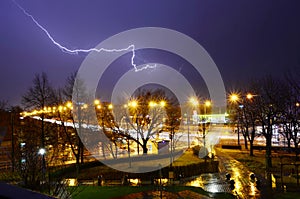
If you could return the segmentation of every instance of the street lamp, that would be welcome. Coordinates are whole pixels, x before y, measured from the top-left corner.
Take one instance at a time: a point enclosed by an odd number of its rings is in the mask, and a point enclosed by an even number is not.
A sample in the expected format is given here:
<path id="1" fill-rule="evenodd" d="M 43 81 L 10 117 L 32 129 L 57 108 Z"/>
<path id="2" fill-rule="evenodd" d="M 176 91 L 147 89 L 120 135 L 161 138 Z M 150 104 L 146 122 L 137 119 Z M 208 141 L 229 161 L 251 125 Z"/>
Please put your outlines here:
<path id="1" fill-rule="evenodd" d="M 207 100 L 206 100 L 204 104 L 204 113 L 203 128 L 203 145 L 205 149 L 206 147 L 206 143 L 205 139 L 206 135 L 206 127 L 207 117 L 206 119 L 207 115 L 206 117 L 207 111 L 207 107 L 208 109 L 211 105 L 211 101 Z"/>
<path id="2" fill-rule="evenodd" d="M 192 108 L 197 108 L 199 105 L 199 100 L 195 97 L 190 97 L 189 99 L 189 103 L 194 107 Z M 188 131 L 188 148 L 190 148 L 190 117 L 188 113 L 187 116 L 187 123 L 188 127 L 187 125 L 188 129 L 187 129 Z"/>
<path id="3" fill-rule="evenodd" d="M 239 94 L 235 93 L 232 93 L 229 98 L 229 101 L 232 103 L 238 103 L 240 100 Z M 238 135 L 238 146 L 240 145 L 240 141 L 239 128 L 239 113 L 238 115 L 237 127 Z"/>
<path id="4" fill-rule="evenodd" d="M 236 93 L 232 93 L 229 98 L 229 100 L 231 103 L 235 103 L 236 104 L 241 103 L 237 106 L 241 109 L 245 108 L 244 107 L 244 99 L 251 100 L 252 100 L 254 96 L 258 96 L 256 95 L 254 95 L 250 93 L 248 93 L 244 96 L 240 96 L 240 95 Z M 237 125 L 238 135 L 238 145 L 240 145 L 240 130 L 239 128 L 240 118 L 241 117 L 238 110 L 238 121 Z"/>
<path id="5" fill-rule="evenodd" d="M 137 127 L 136 131 L 137 137 L 136 136 L 137 142 L 137 151 L 139 155 L 139 139 L 138 124 L 138 120 L 136 110 L 138 106 L 138 102 L 135 100 L 131 100 L 130 102 L 129 100 L 128 106 L 134 110 L 134 116 L 133 121 L 135 118 Z"/>
<path id="6" fill-rule="evenodd" d="M 38 154 L 42 156 L 42 174 L 43 182 L 45 180 L 46 166 L 45 157 L 46 149 L 44 148 L 40 148 L 38 152 Z"/>
<path id="7" fill-rule="evenodd" d="M 46 151 L 44 148 L 40 148 L 38 152 L 38 154 L 43 155 L 47 152 Z"/>
<path id="8" fill-rule="evenodd" d="M 96 99 L 94 101 L 94 105 L 99 105 L 100 104 L 100 100 Z"/>

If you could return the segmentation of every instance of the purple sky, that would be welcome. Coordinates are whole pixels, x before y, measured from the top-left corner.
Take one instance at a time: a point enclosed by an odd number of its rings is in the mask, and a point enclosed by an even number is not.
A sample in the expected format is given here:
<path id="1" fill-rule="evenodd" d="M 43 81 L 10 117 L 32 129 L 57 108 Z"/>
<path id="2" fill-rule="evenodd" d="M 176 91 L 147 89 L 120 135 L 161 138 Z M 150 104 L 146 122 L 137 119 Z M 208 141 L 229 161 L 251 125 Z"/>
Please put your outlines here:
<path id="1" fill-rule="evenodd" d="M 259 0 L 253 1 L 225 1 L 221 0 L 209 1 L 178 1 L 174 0 L 164 1 L 159 0 L 155 1 L 80 1 L 68 0 L 60 1 L 46 0 L 42 1 L 38 0 L 16 1 L 39 21 L 52 35 L 59 43 L 71 49 L 80 48 L 89 48 L 94 47 L 102 41 L 113 35 L 128 29 L 151 26 L 170 28 L 181 32 L 191 37 L 197 41 L 206 49 L 217 65 L 223 77 L 226 87 L 232 88 L 254 77 L 270 74 L 280 76 L 289 68 L 295 68 L 300 66 L 300 14 L 299 10 L 300 2 L 296 0 L 284 1 L 263 1 Z M 57 87 L 63 85 L 67 76 L 78 69 L 87 54 L 74 55 L 66 54 L 54 45 L 49 39 L 29 18 L 25 16 L 11 0 L 0 0 L 0 50 L 1 56 L 0 63 L 1 67 L 0 80 L 0 100 L 7 100 L 12 104 L 18 104 L 22 96 L 31 84 L 34 75 L 43 71 L 47 73 L 52 84 Z M 152 56 L 148 56 L 146 51 L 139 54 L 138 58 L 144 60 L 161 58 L 158 53 L 148 52 Z M 126 63 L 126 58 L 121 61 Z"/>

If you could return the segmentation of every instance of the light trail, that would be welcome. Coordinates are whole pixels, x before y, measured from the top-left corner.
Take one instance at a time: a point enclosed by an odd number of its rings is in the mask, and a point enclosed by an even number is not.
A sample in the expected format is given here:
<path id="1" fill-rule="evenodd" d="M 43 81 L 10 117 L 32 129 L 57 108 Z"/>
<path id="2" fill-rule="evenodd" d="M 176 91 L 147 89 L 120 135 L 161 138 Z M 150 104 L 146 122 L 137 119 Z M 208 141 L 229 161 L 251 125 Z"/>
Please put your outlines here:
<path id="1" fill-rule="evenodd" d="M 152 65 L 148 65 L 148 63 L 146 66 L 139 68 L 137 66 L 134 61 L 135 55 L 135 46 L 136 45 L 132 44 L 125 48 L 117 49 L 108 49 L 104 48 L 96 49 L 98 48 L 82 49 L 70 49 L 62 45 L 54 39 L 50 33 L 48 32 L 46 28 L 41 25 L 38 21 L 19 4 L 14 0 L 12 0 L 15 5 L 28 17 L 44 32 L 54 45 L 55 45 L 64 52 L 72 54 L 84 53 L 97 52 L 118 52 L 131 51 L 132 53 L 131 60 L 131 64 L 134 68 L 135 72 L 141 71 L 145 69 L 151 69 L 156 68 L 156 64 Z"/>

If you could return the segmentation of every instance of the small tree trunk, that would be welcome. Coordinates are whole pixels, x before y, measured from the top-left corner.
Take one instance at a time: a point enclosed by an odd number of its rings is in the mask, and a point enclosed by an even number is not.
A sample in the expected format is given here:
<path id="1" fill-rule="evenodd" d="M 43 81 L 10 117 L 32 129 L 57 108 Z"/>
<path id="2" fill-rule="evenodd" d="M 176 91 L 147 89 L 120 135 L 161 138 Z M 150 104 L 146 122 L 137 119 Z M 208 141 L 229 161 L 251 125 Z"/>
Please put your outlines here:
<path id="1" fill-rule="evenodd" d="M 298 161 L 298 142 L 297 144 L 296 140 L 294 140 L 295 152 L 295 157 L 296 157 L 295 161 Z"/>
<path id="2" fill-rule="evenodd" d="M 80 141 L 81 155 L 81 164 L 85 163 L 84 162 L 84 147 L 82 142 Z"/>
<path id="3" fill-rule="evenodd" d="M 251 140 L 249 141 L 250 145 L 250 156 L 254 156 L 253 149 L 253 141 L 255 140 Z"/>
<path id="4" fill-rule="evenodd" d="M 272 163 L 271 154 L 272 144 L 271 140 L 272 136 L 270 135 L 265 136 L 266 138 L 266 167 L 267 171 L 272 167 Z"/>
<path id="5" fill-rule="evenodd" d="M 145 145 L 143 145 L 142 149 L 143 147 L 143 154 L 147 154 L 148 150 L 147 146 Z"/>
<path id="6" fill-rule="evenodd" d="M 245 149 L 248 149 L 248 144 L 246 134 L 244 134 L 244 141 Z"/>
<path id="7" fill-rule="evenodd" d="M 291 138 L 288 138 L 288 134 L 286 134 L 287 144 L 288 149 L 292 148 L 291 147 Z"/>
<path id="8" fill-rule="evenodd" d="M 80 156 L 77 152 L 76 157 L 76 178 L 78 178 L 79 172 L 79 158 Z"/>

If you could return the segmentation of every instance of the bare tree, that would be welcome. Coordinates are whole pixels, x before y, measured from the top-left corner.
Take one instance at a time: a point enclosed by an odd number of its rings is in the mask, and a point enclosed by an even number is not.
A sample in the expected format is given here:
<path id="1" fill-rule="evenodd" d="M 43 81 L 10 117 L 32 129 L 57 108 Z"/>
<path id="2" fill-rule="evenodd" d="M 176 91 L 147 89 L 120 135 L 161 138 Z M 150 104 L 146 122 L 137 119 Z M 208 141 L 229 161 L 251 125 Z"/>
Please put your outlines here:
<path id="1" fill-rule="evenodd" d="M 116 136 L 122 137 L 128 140 L 132 140 L 133 142 L 137 143 L 137 150 L 139 154 L 140 146 L 144 155 L 148 153 L 148 142 L 150 139 L 157 140 L 159 135 L 165 127 L 166 122 L 168 118 L 168 112 L 170 116 L 172 115 L 171 111 L 168 111 L 167 107 L 172 105 L 172 101 L 168 98 L 163 90 L 159 89 L 153 91 L 149 90 L 138 90 L 131 100 L 125 110 L 123 105 L 119 107 L 124 110 L 118 110 L 118 113 L 123 113 L 122 117 L 124 118 L 128 126 L 127 129 L 130 127 L 136 134 L 129 133 L 125 130 L 121 128 L 114 116 L 114 128 L 111 128 L 116 132 Z M 173 127 L 172 134 L 174 134 L 176 127 L 175 123 L 173 120 L 172 129 Z M 169 126 L 171 126 L 171 118 L 170 118 L 169 122 Z M 175 119 L 175 113 L 173 113 L 173 116 Z"/>
<path id="2" fill-rule="evenodd" d="M 0 109 L 1 111 L 5 111 L 8 107 L 7 107 L 8 105 L 8 101 L 4 100 L 0 100 Z"/>
<path id="3" fill-rule="evenodd" d="M 266 166 L 267 172 L 272 167 L 272 163 L 271 154 L 272 145 L 273 129 L 274 125 L 279 124 L 281 115 L 285 108 L 283 105 L 283 101 L 286 97 L 286 86 L 285 82 L 280 79 L 275 79 L 271 77 L 267 77 L 256 81 L 253 84 L 253 92 L 258 95 L 253 99 L 253 106 L 254 110 L 257 114 L 257 120 L 258 124 L 262 129 L 261 134 L 265 137 L 266 141 Z"/>
<path id="4" fill-rule="evenodd" d="M 24 105 L 26 109 L 30 108 L 31 109 L 38 109 L 42 110 L 54 103 L 53 102 L 53 89 L 50 84 L 47 77 L 46 73 L 41 73 L 43 74 L 36 74 L 33 80 L 33 85 L 29 89 L 22 97 L 22 104 Z M 40 136 L 41 142 L 41 148 L 45 148 L 45 125 L 44 118 L 45 120 L 45 115 L 43 112 L 41 115 L 41 132 Z M 43 156 L 43 169 L 47 168 L 46 167 L 45 156 Z"/>
<path id="5" fill-rule="evenodd" d="M 286 91 L 288 95 L 286 97 L 283 104 L 285 107 L 284 111 L 281 118 L 282 122 L 283 130 L 283 134 L 287 140 L 289 149 L 291 146 L 290 147 L 291 139 L 294 143 L 296 157 L 297 160 L 298 156 L 298 146 L 300 142 L 300 103 L 299 105 L 300 99 L 300 82 L 298 76 L 300 74 L 300 70 L 296 70 L 296 72 L 292 73 L 287 73 L 286 79 L 288 83 L 288 88 Z"/>
<path id="6" fill-rule="evenodd" d="M 79 111 L 82 115 L 82 105 L 78 103 L 79 104 L 71 104 L 73 91 L 74 91 L 77 97 L 74 101 L 79 101 L 77 102 L 83 101 L 85 88 L 83 82 L 79 82 L 79 80 L 75 81 L 76 79 L 76 73 L 72 73 L 66 80 L 66 83 L 64 87 L 55 91 L 55 105 L 59 107 L 60 106 L 66 105 L 66 103 L 70 103 L 69 107 L 62 109 L 58 108 L 55 113 L 61 122 L 59 129 L 62 133 L 63 139 L 64 137 L 64 142 L 68 144 L 71 148 L 71 150 L 76 160 L 76 171 L 77 177 L 79 172 L 79 166 L 83 161 L 83 153 L 84 147 L 79 134 L 83 131 L 81 125 L 84 121 L 84 117 L 80 117 L 78 122 L 79 124 L 79 128 L 77 132 L 76 128 L 77 128 L 75 119 L 73 116 L 73 111 Z M 71 128 L 67 126 L 67 122 L 70 122 L 71 120 L 74 126 Z"/>

